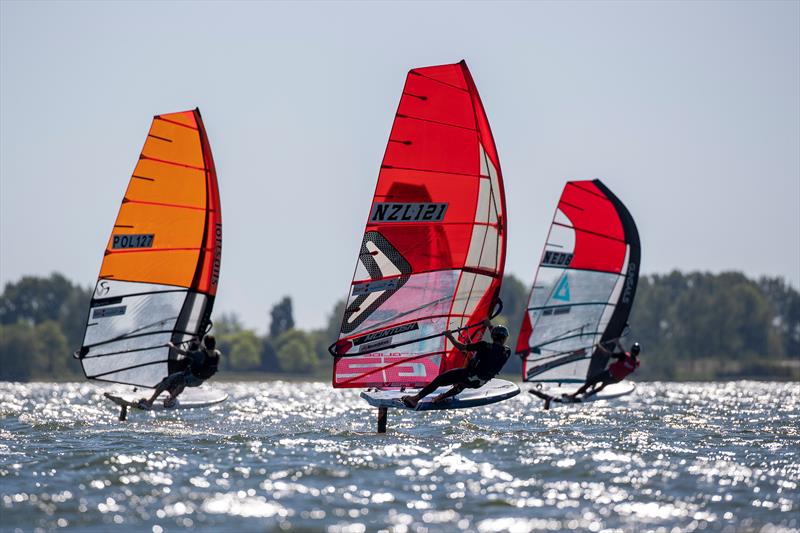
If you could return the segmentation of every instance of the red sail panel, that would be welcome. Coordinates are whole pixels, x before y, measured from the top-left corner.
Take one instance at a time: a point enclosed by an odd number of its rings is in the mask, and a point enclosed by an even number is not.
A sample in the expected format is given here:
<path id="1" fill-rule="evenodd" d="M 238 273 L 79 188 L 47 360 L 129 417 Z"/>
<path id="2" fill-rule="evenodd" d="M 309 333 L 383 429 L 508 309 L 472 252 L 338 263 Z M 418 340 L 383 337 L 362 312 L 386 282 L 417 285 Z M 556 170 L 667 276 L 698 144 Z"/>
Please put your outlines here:
<path id="1" fill-rule="evenodd" d="M 568 182 L 561 195 L 541 258 L 518 338 L 516 352 L 524 356 L 523 379 L 530 381 L 581 382 L 603 370 L 607 361 L 597 355 L 596 347 L 598 343 L 617 338 L 623 333 L 631 307 L 638 278 L 640 251 L 638 232 L 631 216 L 625 207 L 600 180 Z"/>
<path id="2" fill-rule="evenodd" d="M 396 386 L 419 386 L 429 383 L 439 372 L 464 365 L 464 356 L 442 336 L 446 330 L 458 330 L 464 340 L 477 340 L 484 332 L 480 324 L 491 312 L 498 296 L 505 262 L 505 198 L 497 153 L 481 101 L 465 62 L 455 64 L 413 69 L 408 74 L 383 161 L 360 250 L 338 341 L 330 348 L 335 358 L 333 383 L 337 387 Z"/>

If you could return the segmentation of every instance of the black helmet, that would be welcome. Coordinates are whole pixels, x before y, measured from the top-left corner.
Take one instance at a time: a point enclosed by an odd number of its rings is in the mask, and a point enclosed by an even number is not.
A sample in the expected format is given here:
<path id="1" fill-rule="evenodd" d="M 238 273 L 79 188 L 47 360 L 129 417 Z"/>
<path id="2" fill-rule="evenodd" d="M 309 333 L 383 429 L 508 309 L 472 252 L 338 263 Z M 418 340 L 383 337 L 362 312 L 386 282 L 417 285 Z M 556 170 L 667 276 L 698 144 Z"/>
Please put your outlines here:
<path id="1" fill-rule="evenodd" d="M 505 339 L 509 337 L 509 332 L 506 327 L 502 325 L 498 325 L 491 328 L 491 336 L 493 339 L 501 337 Z"/>
<path id="2" fill-rule="evenodd" d="M 634 342 L 631 348 L 630 353 L 635 356 L 639 354 L 641 350 L 641 346 L 640 346 L 639 342 Z"/>

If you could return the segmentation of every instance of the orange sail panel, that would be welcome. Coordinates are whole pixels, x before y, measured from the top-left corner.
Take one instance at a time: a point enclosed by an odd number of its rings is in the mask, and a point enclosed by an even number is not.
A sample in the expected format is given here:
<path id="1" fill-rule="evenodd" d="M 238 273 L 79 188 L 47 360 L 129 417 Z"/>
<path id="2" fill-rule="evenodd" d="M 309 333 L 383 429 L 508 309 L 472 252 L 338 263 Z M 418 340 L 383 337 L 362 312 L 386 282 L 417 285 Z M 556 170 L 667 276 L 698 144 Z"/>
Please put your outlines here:
<path id="1" fill-rule="evenodd" d="M 485 329 L 481 322 L 490 315 L 497 301 L 505 262 L 505 202 L 502 177 L 497 153 L 481 100 L 465 62 L 415 69 L 408 73 L 378 178 L 338 339 L 329 349 L 335 358 L 333 381 L 334 387 L 399 386 L 421 386 L 433 380 L 440 372 L 463 366 L 466 359 L 443 335 L 446 330 L 457 332 L 465 342 L 480 339 Z"/>
<path id="2" fill-rule="evenodd" d="M 131 177 L 105 251 L 99 277 L 91 303 L 83 345 L 78 354 L 87 378 L 151 387 L 179 366 L 176 355 L 164 346 L 169 340 L 179 345 L 207 330 L 219 278 L 222 236 L 220 202 L 216 174 L 210 148 L 199 110 L 155 116 L 137 164 Z"/>

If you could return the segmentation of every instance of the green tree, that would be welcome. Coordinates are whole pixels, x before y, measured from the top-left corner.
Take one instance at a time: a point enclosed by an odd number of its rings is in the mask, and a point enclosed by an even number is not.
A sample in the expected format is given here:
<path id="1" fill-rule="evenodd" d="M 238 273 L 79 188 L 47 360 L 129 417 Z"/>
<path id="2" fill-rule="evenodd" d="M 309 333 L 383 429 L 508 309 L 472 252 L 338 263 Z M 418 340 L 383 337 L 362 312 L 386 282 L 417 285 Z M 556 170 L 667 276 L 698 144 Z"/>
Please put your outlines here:
<path id="1" fill-rule="evenodd" d="M 36 325 L 33 329 L 34 337 L 32 375 L 36 377 L 54 377 L 62 379 L 76 376 L 80 371 L 80 364 L 74 357 L 69 357 L 70 351 L 66 338 L 56 321 L 48 320 Z"/>
<path id="2" fill-rule="evenodd" d="M 228 361 L 229 368 L 236 370 L 254 370 L 259 368 L 261 361 L 260 353 L 261 349 L 261 341 L 257 335 L 252 331 L 248 330 L 243 330 L 236 333 L 230 333 L 223 336 L 226 346 L 228 350 L 224 356 Z"/>
<path id="3" fill-rule="evenodd" d="M 800 359 L 800 293 L 787 284 L 783 278 L 772 278 L 762 277 L 759 281 L 760 289 L 773 305 L 775 326 L 780 334 L 785 354 L 790 357 Z"/>
<path id="4" fill-rule="evenodd" d="M 244 330 L 244 327 L 239 316 L 235 313 L 223 313 L 213 321 L 213 327 L 211 333 L 218 337 L 233 333 L 238 333 Z"/>
<path id="5" fill-rule="evenodd" d="M 222 313 L 214 322 L 212 333 L 216 336 L 218 347 L 223 354 L 220 367 L 226 370 L 242 371 L 259 369 L 261 365 L 261 338 L 253 331 L 245 328 L 239 316 L 234 313 Z"/>
<path id="6" fill-rule="evenodd" d="M 57 322 L 65 336 L 70 347 L 77 348 L 81 343 L 85 326 L 92 291 L 73 284 L 60 274 L 54 273 L 46 278 L 26 276 L 16 283 L 7 283 L 0 299 L 0 324 L 14 324 L 21 321 L 34 325 L 50 320 Z"/>
<path id="7" fill-rule="evenodd" d="M 36 339 L 33 327 L 24 321 L 9 325 L 0 325 L 0 380 L 7 381 L 27 381 L 31 378 L 35 361 L 34 355 L 36 348 Z"/>
<path id="8" fill-rule="evenodd" d="M 774 371 L 776 363 L 785 353 L 773 306 L 760 286 L 740 273 L 732 272 L 717 274 L 694 272 L 685 274 L 676 271 L 666 275 L 643 276 L 640 280 L 631 320 L 632 331 L 629 340 L 636 339 L 643 343 L 644 351 L 640 376 L 658 379 L 711 379 L 728 376 L 747 375 L 764 375 Z"/>
<path id="9" fill-rule="evenodd" d="M 273 344 L 273 340 L 268 337 L 262 338 L 261 347 L 261 352 L 260 356 L 261 360 L 261 364 L 260 368 L 264 371 L 269 372 L 280 372 L 281 370 L 276 351 Z"/>
<path id="10" fill-rule="evenodd" d="M 270 312 L 271 319 L 269 329 L 269 334 L 270 338 L 275 339 L 282 335 L 285 332 L 293 328 L 295 324 L 293 316 L 292 305 L 292 301 L 289 296 L 285 296 L 282 300 L 273 306 Z"/>
<path id="11" fill-rule="evenodd" d="M 302 373 L 312 373 L 317 368 L 319 361 L 315 353 L 313 342 L 305 332 L 295 329 L 290 329 L 282 334 L 277 340 L 275 348 L 278 362 L 281 370 L 285 372 Z"/>

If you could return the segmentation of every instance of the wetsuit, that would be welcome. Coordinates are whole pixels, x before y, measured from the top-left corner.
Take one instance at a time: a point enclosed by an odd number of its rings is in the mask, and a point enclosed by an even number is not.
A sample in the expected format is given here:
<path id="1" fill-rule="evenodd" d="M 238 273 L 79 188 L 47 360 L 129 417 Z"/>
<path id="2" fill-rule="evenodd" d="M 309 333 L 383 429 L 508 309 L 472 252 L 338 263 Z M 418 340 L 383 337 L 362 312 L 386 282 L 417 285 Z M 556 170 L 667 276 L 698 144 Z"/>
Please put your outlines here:
<path id="1" fill-rule="evenodd" d="M 628 352 L 616 356 L 618 360 L 611 364 L 608 369 L 610 376 L 618 382 L 621 381 L 639 367 L 639 362 L 637 358 L 633 356 Z"/>
<path id="2" fill-rule="evenodd" d="M 214 350 L 209 353 L 206 349 L 202 349 L 191 350 L 186 357 L 189 363 L 186 369 L 169 375 L 166 379 L 166 389 L 172 391 L 176 396 L 175 390 L 181 391 L 186 387 L 197 387 L 216 373 L 218 368 L 220 352 L 218 350 Z"/>
<path id="3" fill-rule="evenodd" d="M 618 360 L 613 363 L 604 371 L 592 377 L 576 392 L 574 396 L 584 393 L 590 388 L 600 383 L 602 387 L 588 394 L 599 392 L 605 385 L 619 383 L 627 376 L 633 372 L 639 367 L 639 360 L 628 352 L 623 352 L 619 353 L 613 353 L 609 356 Z"/>
<path id="4" fill-rule="evenodd" d="M 466 367 L 448 371 L 439 375 L 430 383 L 423 388 L 417 395 L 421 398 L 427 396 L 440 387 L 455 385 L 460 385 L 466 388 L 479 388 L 497 375 L 503 367 L 511 353 L 508 347 L 484 341 L 480 341 L 466 345 L 466 351 L 474 351 L 475 354 Z"/>

